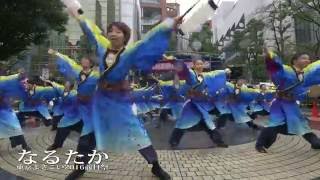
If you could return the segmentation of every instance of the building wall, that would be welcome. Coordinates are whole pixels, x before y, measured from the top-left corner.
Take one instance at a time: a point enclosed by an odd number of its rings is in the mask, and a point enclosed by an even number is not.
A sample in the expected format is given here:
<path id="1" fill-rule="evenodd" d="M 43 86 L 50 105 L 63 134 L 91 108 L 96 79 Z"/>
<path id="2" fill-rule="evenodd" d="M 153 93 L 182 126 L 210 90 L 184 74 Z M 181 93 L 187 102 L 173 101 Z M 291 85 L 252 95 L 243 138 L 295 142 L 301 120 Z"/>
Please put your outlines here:
<path id="1" fill-rule="evenodd" d="M 158 23 L 167 17 L 166 12 L 166 0 L 140 0 L 141 10 L 141 28 L 142 36 Z"/>
<path id="2" fill-rule="evenodd" d="M 139 25 L 140 21 L 140 4 L 138 0 L 121 0 L 120 8 L 121 6 L 120 15 L 120 20 L 128 25 L 131 29 L 131 38 L 129 42 L 130 44 L 130 42 L 138 40 L 140 35 L 140 29 Z"/>
<path id="3" fill-rule="evenodd" d="M 77 41 L 81 40 L 80 39 L 80 36 L 83 34 L 81 28 L 80 28 L 78 23 L 74 18 L 70 17 L 66 26 L 66 30 L 65 34 L 68 38 L 70 43 L 73 45 L 75 45 Z M 95 22 L 96 20 L 96 10 L 97 4 L 96 6 L 97 0 L 79 0 L 79 1 L 81 4 L 84 11 L 84 15 L 89 19 Z"/>

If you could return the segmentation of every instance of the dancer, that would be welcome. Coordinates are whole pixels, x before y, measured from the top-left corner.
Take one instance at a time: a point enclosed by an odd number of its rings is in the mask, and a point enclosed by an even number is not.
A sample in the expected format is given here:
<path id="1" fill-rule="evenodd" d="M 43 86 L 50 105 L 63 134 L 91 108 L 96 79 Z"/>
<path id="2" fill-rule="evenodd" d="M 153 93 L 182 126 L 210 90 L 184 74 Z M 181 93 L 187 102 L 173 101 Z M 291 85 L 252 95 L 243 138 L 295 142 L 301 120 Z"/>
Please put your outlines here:
<path id="1" fill-rule="evenodd" d="M 102 35 L 98 27 L 88 20 L 81 16 L 74 14 L 79 21 L 82 28 L 92 44 L 96 46 L 99 63 L 99 67 L 101 74 L 97 91 L 94 97 L 93 117 L 94 127 L 97 143 L 97 149 L 115 152 L 139 151 L 144 158 L 152 165 L 152 173 L 162 179 L 170 179 L 169 174 L 164 171 L 161 167 L 158 160 L 157 154 L 151 143 L 150 139 L 145 129 L 137 117 L 132 110 L 132 103 L 127 100 L 129 92 L 127 77 L 130 69 L 134 68 L 146 71 L 151 70 L 152 66 L 160 60 L 163 53 L 167 50 L 172 30 L 181 22 L 181 18 L 169 19 L 166 20 L 151 30 L 142 41 L 135 43 L 131 46 L 125 47 L 130 39 L 130 28 L 125 24 L 121 22 L 112 22 L 107 28 L 106 37 Z"/>
<path id="2" fill-rule="evenodd" d="M 271 51 L 265 50 L 266 54 L 265 61 L 267 70 L 270 75 L 273 82 L 277 87 L 277 95 L 270 108 L 269 124 L 267 128 L 263 129 L 258 138 L 256 144 L 256 150 L 262 153 L 266 153 L 268 148 L 275 142 L 278 133 L 300 135 L 311 144 L 311 148 L 316 149 L 320 149 L 320 139 L 312 132 L 307 119 L 302 113 L 297 102 L 303 100 L 307 97 L 308 89 L 313 85 L 320 84 L 320 61 L 317 61 L 310 64 L 310 59 L 308 55 L 303 53 L 301 54 L 296 54 L 291 60 L 291 65 L 283 65 L 281 58 Z"/>
<path id="3" fill-rule="evenodd" d="M 249 106 L 250 111 L 249 115 L 253 120 L 257 118 L 258 115 L 262 116 L 266 116 L 269 115 L 271 103 L 275 96 L 275 93 L 277 93 L 273 90 L 268 90 L 265 84 L 261 84 L 259 87 L 260 91 L 258 96 Z"/>
<path id="4" fill-rule="evenodd" d="M 92 69 L 92 60 L 86 56 L 81 59 L 81 65 L 77 64 L 74 60 L 65 55 L 51 49 L 49 49 L 48 53 L 56 57 L 56 63 L 60 72 L 64 75 L 65 78 L 69 78 L 76 79 L 78 85 L 77 90 L 77 102 L 79 117 L 82 121 L 76 123 L 74 129 L 81 129 L 81 133 L 77 148 L 77 153 L 84 155 L 76 160 L 79 162 L 84 162 L 83 166 L 87 165 L 89 158 L 88 154 L 91 153 L 95 149 L 96 145 L 95 135 L 93 131 L 92 116 L 92 98 L 94 93 L 96 89 L 97 82 L 99 77 L 99 72 Z M 74 179 L 84 174 L 85 172 L 85 168 L 80 168 L 76 163 L 75 170 L 68 175 L 65 179 Z M 53 144 L 53 147 L 48 147 L 51 149 L 58 148 L 61 144 Z"/>
<path id="5" fill-rule="evenodd" d="M 259 92 L 253 88 L 249 88 L 244 85 L 244 79 L 238 79 L 235 84 L 227 82 L 225 87 L 222 88 L 216 92 L 220 97 L 215 101 L 217 110 L 224 112 L 218 117 L 217 124 L 218 127 L 221 128 L 225 126 L 227 120 L 233 121 L 237 123 L 246 123 L 251 129 L 257 130 L 261 128 L 252 122 L 253 120 L 249 115 L 247 111 L 249 104 L 253 101 L 259 96 Z"/>
<path id="6" fill-rule="evenodd" d="M 223 142 L 221 134 L 217 130 L 214 123 L 213 117 L 208 112 L 214 108 L 212 101 L 210 103 L 210 95 L 212 95 L 219 89 L 224 86 L 225 86 L 227 75 L 230 71 L 229 69 L 225 70 L 218 70 L 205 73 L 203 71 L 203 60 L 195 60 L 193 63 L 194 70 L 189 69 L 182 65 L 180 74 L 183 73 L 186 77 L 186 81 L 191 87 L 188 93 L 188 99 L 184 105 L 180 117 L 177 119 L 175 127 L 171 135 L 169 142 L 172 147 L 176 147 L 179 143 L 185 131 L 200 127 L 202 131 L 205 130 L 208 134 L 211 140 L 219 147 L 229 147 Z"/>
<path id="7" fill-rule="evenodd" d="M 83 126 L 83 123 L 80 118 L 79 114 L 77 98 L 77 91 L 73 90 L 74 84 L 69 81 L 65 82 L 64 86 L 54 82 L 49 81 L 45 81 L 48 83 L 52 85 L 57 91 L 59 95 L 56 98 L 61 100 L 59 105 L 61 109 L 61 114 L 63 114 L 62 118 L 61 119 L 57 125 L 57 129 L 56 136 L 55 136 L 53 144 L 46 149 L 49 151 L 54 150 L 62 147 L 64 142 L 69 134 L 70 134 L 71 130 L 77 131 L 80 134 Z"/>
<path id="8" fill-rule="evenodd" d="M 31 116 L 40 117 L 45 125 L 45 126 L 49 126 L 51 123 L 52 117 L 50 114 L 48 107 L 48 102 L 52 100 L 56 95 L 56 93 L 55 89 L 49 86 L 46 87 L 37 85 L 36 79 L 39 79 L 35 77 L 31 78 L 33 79 L 27 81 L 27 85 L 26 92 L 27 90 L 27 95 L 22 101 L 19 106 L 19 110 L 18 117 L 22 122 L 24 118 L 24 116 Z"/>
<path id="9" fill-rule="evenodd" d="M 10 104 L 10 99 L 13 98 L 23 99 L 26 95 L 25 90 L 26 79 L 23 73 L 16 74 L 7 76 L 0 76 L 0 138 L 9 138 L 11 143 L 12 148 L 17 147 L 15 146 L 21 145 L 23 150 L 30 151 L 31 149 L 27 144 L 25 140 L 21 126 L 19 121 L 13 109 Z"/>

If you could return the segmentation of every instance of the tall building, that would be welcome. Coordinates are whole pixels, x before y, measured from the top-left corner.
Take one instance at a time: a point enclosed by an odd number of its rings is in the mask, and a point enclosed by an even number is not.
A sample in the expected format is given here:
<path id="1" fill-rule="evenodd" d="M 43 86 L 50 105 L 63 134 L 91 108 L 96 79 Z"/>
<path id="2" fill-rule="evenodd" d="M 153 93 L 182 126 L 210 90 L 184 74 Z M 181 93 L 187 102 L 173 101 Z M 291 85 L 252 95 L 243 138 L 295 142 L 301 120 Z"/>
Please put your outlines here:
<path id="1" fill-rule="evenodd" d="M 84 11 L 84 15 L 89 19 L 95 22 L 101 28 L 102 23 L 101 22 L 101 6 L 99 1 L 97 0 L 79 0 L 79 1 L 81 4 Z M 76 44 L 80 39 L 83 34 L 83 33 L 77 21 L 73 18 L 69 18 L 68 22 L 66 26 L 67 31 L 66 29 L 65 35 L 68 37 L 68 41 L 72 44 L 70 45 L 76 45 Z"/>
<path id="2" fill-rule="evenodd" d="M 112 22 L 116 21 L 120 21 L 126 23 L 131 29 L 131 38 L 129 42 L 129 43 L 136 40 L 140 39 L 140 19 L 141 15 L 140 11 L 140 4 L 139 0 L 108 0 L 107 3 L 107 23 L 105 24 L 109 24 Z"/>
<path id="3" fill-rule="evenodd" d="M 175 17 L 179 15 L 180 15 L 180 4 L 176 3 L 166 3 L 166 16 L 169 17 Z"/>
<path id="4" fill-rule="evenodd" d="M 141 25 L 141 29 L 142 35 L 143 35 L 151 29 L 162 20 L 167 16 L 166 13 L 167 10 L 166 5 L 166 0 L 140 0 L 141 10 L 141 20 L 142 18 Z"/>
<path id="5" fill-rule="evenodd" d="M 105 29 L 106 25 L 107 27 L 108 17 L 108 1 L 110 0 L 98 0 L 100 4 L 101 8 L 101 23 L 102 29 Z"/>

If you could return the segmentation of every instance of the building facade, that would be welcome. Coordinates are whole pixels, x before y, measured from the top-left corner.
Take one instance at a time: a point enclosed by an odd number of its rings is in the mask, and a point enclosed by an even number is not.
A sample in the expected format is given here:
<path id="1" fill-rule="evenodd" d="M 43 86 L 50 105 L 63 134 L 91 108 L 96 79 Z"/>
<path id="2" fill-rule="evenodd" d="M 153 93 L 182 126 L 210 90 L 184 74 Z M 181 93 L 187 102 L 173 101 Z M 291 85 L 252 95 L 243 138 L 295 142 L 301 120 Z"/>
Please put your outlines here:
<path id="1" fill-rule="evenodd" d="M 142 36 L 144 35 L 157 24 L 166 17 L 166 10 L 167 12 L 166 5 L 166 0 L 140 0 L 141 10 L 141 30 Z"/>

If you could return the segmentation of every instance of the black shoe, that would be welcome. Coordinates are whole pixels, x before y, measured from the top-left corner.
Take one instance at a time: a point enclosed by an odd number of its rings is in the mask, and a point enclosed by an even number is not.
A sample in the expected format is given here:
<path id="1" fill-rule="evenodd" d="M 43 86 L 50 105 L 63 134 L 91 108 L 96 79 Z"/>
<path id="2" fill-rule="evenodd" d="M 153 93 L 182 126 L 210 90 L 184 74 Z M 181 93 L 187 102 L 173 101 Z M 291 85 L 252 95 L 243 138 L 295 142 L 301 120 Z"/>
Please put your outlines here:
<path id="1" fill-rule="evenodd" d="M 260 146 L 256 146 L 258 147 L 255 147 L 256 151 L 260 153 L 267 153 L 267 152 L 265 148 Z"/>
<path id="2" fill-rule="evenodd" d="M 160 180 L 170 180 L 171 178 L 169 174 L 160 167 L 162 166 L 160 166 L 158 161 L 157 160 L 154 164 L 153 162 L 153 166 L 151 172 L 156 176 L 160 178 Z"/>
<path id="3" fill-rule="evenodd" d="M 257 131 L 262 129 L 263 128 L 255 124 L 254 124 L 250 127 L 254 130 L 258 130 Z"/>
<path id="4" fill-rule="evenodd" d="M 22 149 L 26 150 L 27 152 L 32 150 L 31 149 L 28 145 L 22 145 Z"/>
<path id="5" fill-rule="evenodd" d="M 45 120 L 47 119 L 43 120 L 44 125 L 47 127 L 51 125 L 51 121 L 49 120 Z"/>
<path id="6" fill-rule="evenodd" d="M 11 147 L 14 148 L 18 145 L 18 144 L 12 141 L 11 142 Z"/>
<path id="7" fill-rule="evenodd" d="M 172 149 L 176 149 L 178 145 L 178 143 L 176 142 L 169 142 L 170 146 Z"/>
<path id="8" fill-rule="evenodd" d="M 83 174 L 87 171 L 78 169 L 73 171 L 69 174 L 68 175 L 65 179 L 66 180 L 75 180 L 81 177 L 82 175 L 83 177 Z"/>
<path id="9" fill-rule="evenodd" d="M 60 148 L 62 147 L 54 144 L 53 144 L 47 148 L 47 151 L 50 151 L 55 150 L 59 148 Z"/>
<path id="10" fill-rule="evenodd" d="M 311 148 L 314 149 L 320 149 L 320 144 L 315 144 L 317 145 L 311 145 Z"/>
<path id="11" fill-rule="evenodd" d="M 53 131 L 57 130 L 57 126 L 52 126 L 51 131 Z"/>
<path id="12" fill-rule="evenodd" d="M 229 146 L 223 142 L 219 142 L 221 143 L 214 143 L 218 146 L 216 147 L 227 148 L 229 147 Z"/>

